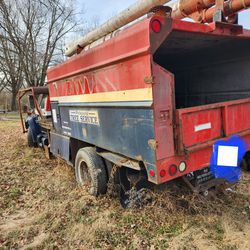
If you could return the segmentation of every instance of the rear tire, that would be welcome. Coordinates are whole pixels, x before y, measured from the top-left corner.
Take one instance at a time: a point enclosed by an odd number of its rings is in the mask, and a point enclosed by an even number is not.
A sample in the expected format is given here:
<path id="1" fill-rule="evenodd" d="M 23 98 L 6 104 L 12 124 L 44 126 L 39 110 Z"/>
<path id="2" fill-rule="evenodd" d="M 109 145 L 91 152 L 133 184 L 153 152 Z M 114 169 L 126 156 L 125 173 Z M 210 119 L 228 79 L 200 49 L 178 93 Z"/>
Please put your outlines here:
<path id="1" fill-rule="evenodd" d="M 79 150 L 76 156 L 75 165 L 75 173 L 76 179 L 78 184 L 82 186 L 86 186 L 90 194 L 96 197 L 101 194 L 105 194 L 107 190 L 107 174 L 102 158 L 98 155 L 93 147 L 86 147 Z"/>
<path id="2" fill-rule="evenodd" d="M 249 172 L 250 170 L 250 151 L 248 151 L 245 155 L 242 161 L 242 168 L 247 171 Z"/>

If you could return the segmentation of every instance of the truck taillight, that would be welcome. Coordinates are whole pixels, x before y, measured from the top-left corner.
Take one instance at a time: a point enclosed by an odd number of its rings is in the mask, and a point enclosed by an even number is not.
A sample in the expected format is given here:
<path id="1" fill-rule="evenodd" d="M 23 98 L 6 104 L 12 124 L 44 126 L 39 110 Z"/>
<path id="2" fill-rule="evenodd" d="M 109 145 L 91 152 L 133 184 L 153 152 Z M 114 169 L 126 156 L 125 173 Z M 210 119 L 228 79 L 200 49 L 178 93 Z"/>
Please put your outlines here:
<path id="1" fill-rule="evenodd" d="M 156 19 L 151 22 L 151 26 L 152 30 L 156 33 L 159 33 L 161 30 L 162 25 L 160 21 Z"/>
<path id="2" fill-rule="evenodd" d="M 176 165 L 172 164 L 172 166 L 171 164 L 168 170 L 169 172 L 170 177 L 171 176 L 173 176 L 177 173 L 178 169 Z"/>
<path id="3" fill-rule="evenodd" d="M 160 176 L 161 178 L 165 177 L 166 173 L 166 171 L 164 169 L 160 171 Z"/>
<path id="4" fill-rule="evenodd" d="M 149 174 L 151 177 L 155 177 L 155 174 L 154 170 L 151 170 L 150 169 Z"/>

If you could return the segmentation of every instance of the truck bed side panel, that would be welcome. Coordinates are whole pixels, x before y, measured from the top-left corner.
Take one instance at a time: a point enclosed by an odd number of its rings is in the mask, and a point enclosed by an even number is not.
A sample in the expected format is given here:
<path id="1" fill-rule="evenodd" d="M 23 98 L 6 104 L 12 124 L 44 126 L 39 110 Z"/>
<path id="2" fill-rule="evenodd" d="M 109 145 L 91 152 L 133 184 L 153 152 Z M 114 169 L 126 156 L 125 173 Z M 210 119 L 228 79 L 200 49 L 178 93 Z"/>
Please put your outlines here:
<path id="1" fill-rule="evenodd" d="M 62 120 L 62 133 L 77 139 L 94 145 L 101 148 L 124 155 L 133 159 L 144 160 L 145 162 L 153 164 L 155 160 L 154 150 L 151 149 L 148 142 L 154 138 L 153 116 L 153 112 L 151 108 L 119 107 L 87 107 L 82 104 L 76 104 L 73 106 L 66 106 L 69 104 L 61 104 L 60 109 Z"/>

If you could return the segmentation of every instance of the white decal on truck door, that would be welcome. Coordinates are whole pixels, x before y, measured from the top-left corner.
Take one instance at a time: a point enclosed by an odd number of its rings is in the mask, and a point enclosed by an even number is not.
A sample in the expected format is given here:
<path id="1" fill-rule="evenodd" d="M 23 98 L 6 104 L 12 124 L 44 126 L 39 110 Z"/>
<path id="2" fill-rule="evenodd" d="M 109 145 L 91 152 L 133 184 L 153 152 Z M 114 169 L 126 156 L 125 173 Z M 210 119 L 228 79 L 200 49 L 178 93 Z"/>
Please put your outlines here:
<path id="1" fill-rule="evenodd" d="M 72 122 L 76 122 L 93 125 L 99 126 L 100 125 L 99 120 L 99 116 L 97 111 L 93 111 L 79 110 L 71 110 L 69 111 L 70 121 Z"/>

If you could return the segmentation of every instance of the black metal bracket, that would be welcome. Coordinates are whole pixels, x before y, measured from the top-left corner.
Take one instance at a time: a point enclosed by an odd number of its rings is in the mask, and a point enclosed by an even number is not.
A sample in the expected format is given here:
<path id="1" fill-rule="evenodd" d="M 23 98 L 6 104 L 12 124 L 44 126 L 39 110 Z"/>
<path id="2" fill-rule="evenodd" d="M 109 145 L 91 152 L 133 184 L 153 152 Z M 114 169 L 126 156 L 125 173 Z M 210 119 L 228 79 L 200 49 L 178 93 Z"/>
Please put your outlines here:
<path id="1" fill-rule="evenodd" d="M 238 25 L 238 14 L 233 14 L 230 16 L 226 18 L 224 14 L 225 11 L 224 0 L 216 0 L 215 5 L 215 12 L 213 16 L 213 21 L 216 22 L 220 22 L 233 24 Z"/>

